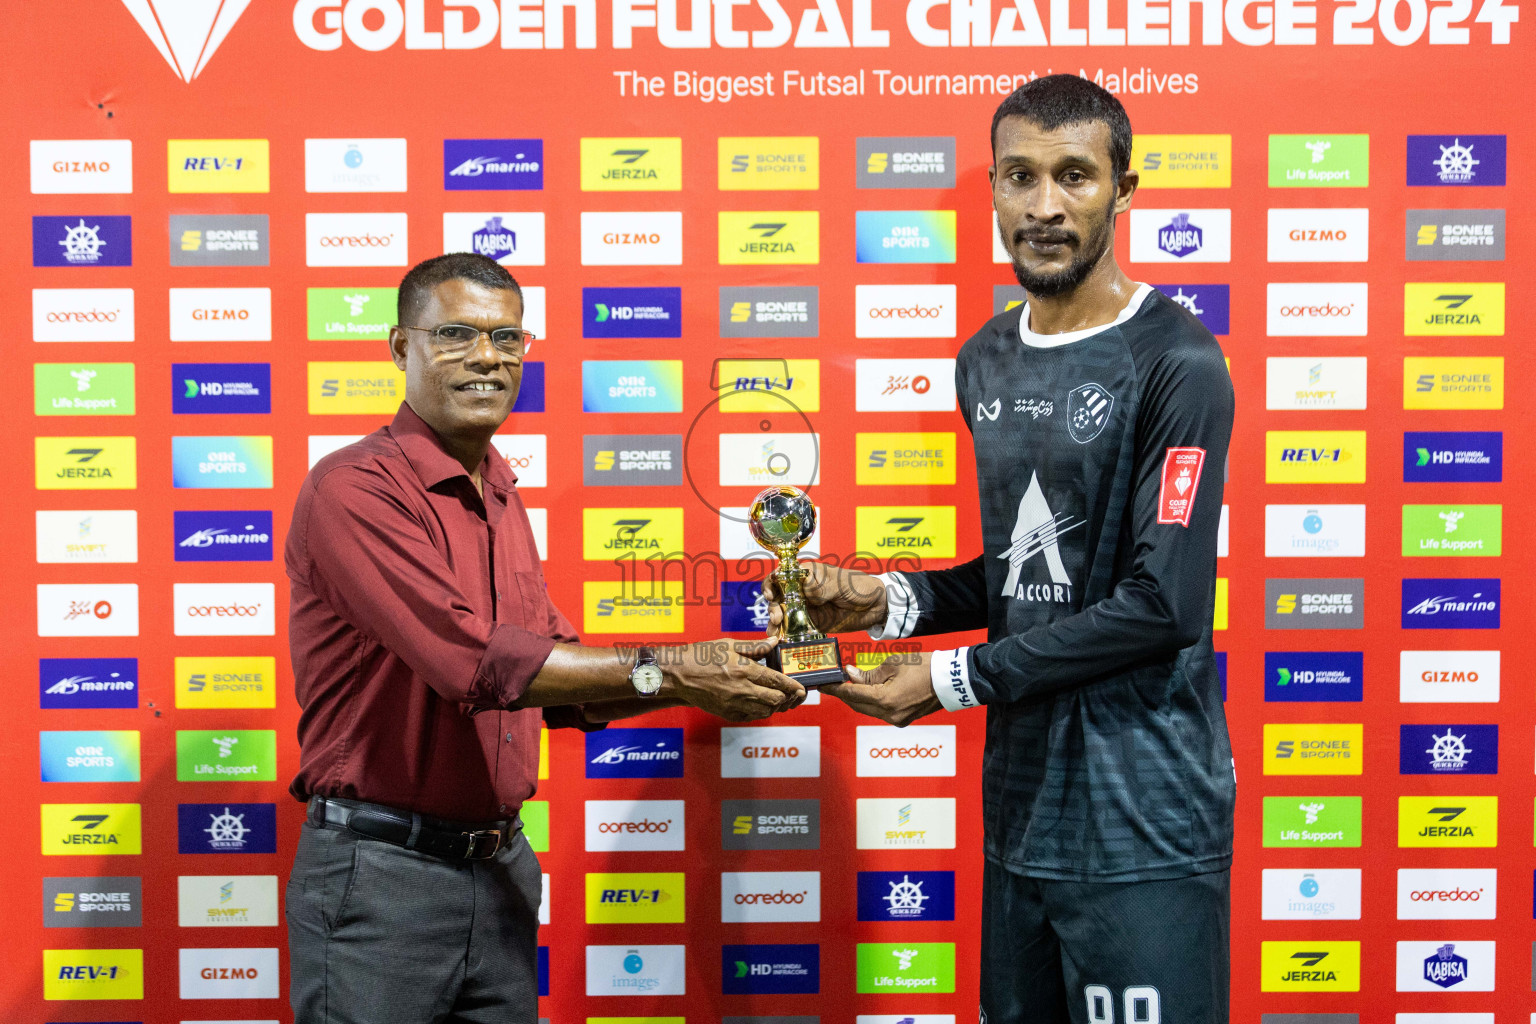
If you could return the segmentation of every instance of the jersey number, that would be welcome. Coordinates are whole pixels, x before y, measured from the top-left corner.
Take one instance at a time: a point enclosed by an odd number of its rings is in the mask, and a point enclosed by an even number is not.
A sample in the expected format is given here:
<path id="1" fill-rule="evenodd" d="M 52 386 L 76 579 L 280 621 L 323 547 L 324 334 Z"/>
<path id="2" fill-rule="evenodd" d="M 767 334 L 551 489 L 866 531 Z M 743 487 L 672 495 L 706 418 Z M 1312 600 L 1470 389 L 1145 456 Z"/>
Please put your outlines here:
<path id="1" fill-rule="evenodd" d="M 1124 1024 L 1161 1024 L 1159 994 L 1156 988 L 1149 986 L 1133 986 L 1125 989 L 1122 995 L 1123 1018 Z M 1113 994 L 1108 987 L 1100 985 L 1089 985 L 1084 988 L 1089 1024 L 1116 1024 Z"/>

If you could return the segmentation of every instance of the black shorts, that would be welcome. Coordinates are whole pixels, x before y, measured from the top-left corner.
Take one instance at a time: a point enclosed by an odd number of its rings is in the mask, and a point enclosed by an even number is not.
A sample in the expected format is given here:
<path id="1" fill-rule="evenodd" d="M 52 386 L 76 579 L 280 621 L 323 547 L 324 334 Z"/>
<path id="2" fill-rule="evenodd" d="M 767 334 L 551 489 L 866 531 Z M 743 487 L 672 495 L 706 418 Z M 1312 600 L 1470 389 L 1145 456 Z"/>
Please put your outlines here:
<path id="1" fill-rule="evenodd" d="M 988 860 L 984 871 L 980 1024 L 1227 1024 L 1229 1016 L 1230 879 L 1228 870 L 1174 879 L 1127 883 L 1097 883 L 1038 879 L 1014 874 Z"/>

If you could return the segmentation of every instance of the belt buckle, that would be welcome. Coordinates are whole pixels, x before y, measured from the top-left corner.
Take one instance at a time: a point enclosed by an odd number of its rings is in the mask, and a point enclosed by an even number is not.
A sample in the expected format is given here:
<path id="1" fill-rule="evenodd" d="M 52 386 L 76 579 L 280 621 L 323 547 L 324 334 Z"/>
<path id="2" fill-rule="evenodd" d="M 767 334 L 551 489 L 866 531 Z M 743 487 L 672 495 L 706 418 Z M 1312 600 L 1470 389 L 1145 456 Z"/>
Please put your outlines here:
<path id="1" fill-rule="evenodd" d="M 480 830 L 461 833 L 467 840 L 467 847 L 463 855 L 465 859 L 487 859 L 494 856 L 498 852 L 501 842 L 501 832 L 497 830 Z M 491 846 L 487 852 L 482 853 L 478 851 L 479 843 L 483 839 L 491 839 Z"/>

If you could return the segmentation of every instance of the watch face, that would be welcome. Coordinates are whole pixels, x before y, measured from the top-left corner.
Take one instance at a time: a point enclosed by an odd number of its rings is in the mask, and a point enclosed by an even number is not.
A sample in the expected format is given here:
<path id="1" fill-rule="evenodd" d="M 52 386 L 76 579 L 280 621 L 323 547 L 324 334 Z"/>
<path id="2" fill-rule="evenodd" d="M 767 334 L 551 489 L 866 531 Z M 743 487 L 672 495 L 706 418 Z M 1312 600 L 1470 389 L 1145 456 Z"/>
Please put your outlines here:
<path id="1" fill-rule="evenodd" d="M 631 674 L 631 680 L 637 691 L 645 696 L 653 695 L 659 691 L 663 680 L 663 674 L 660 668 L 654 664 L 636 665 Z"/>

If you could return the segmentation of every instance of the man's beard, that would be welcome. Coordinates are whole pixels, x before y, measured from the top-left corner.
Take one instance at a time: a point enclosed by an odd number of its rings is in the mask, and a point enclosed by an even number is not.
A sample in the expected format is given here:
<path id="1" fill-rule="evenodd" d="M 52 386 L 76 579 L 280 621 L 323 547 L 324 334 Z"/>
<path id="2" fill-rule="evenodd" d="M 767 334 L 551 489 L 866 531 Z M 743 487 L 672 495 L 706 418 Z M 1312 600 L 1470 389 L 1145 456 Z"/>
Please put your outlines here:
<path id="1" fill-rule="evenodd" d="M 1012 267 L 1019 284 L 1031 295 L 1043 298 L 1057 297 L 1075 290 L 1087 276 L 1111 244 L 1114 215 L 1112 202 L 1105 218 L 1091 237 L 1087 246 L 1078 248 L 1079 255 L 1064 269 L 1049 273 L 1034 273 L 1016 260 L 1012 261 Z M 1044 230 L 1040 232 L 1016 234 L 1015 246 L 1022 246 L 1030 240 L 1069 244 L 1076 244 L 1080 238 L 1073 232 Z"/>

